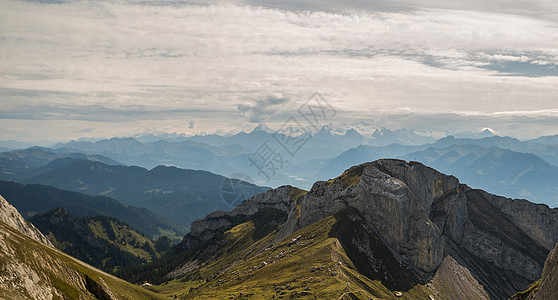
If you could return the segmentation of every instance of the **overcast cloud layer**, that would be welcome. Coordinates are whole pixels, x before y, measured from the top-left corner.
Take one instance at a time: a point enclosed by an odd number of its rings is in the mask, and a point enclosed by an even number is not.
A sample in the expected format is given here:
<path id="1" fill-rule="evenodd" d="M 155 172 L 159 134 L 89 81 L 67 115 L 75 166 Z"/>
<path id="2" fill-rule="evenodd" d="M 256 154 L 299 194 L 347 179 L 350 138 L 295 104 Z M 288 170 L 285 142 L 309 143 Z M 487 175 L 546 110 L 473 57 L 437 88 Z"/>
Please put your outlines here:
<path id="1" fill-rule="evenodd" d="M 0 139 L 36 140 L 41 139 L 64 140 L 86 136 L 123 136 L 147 131 L 208 132 L 253 126 L 254 122 L 265 122 L 272 127 L 283 122 L 316 91 L 321 93 L 338 112 L 335 122 L 367 120 L 393 128 L 404 127 L 431 130 L 469 131 L 491 126 L 499 134 L 527 137 L 558 133 L 558 4 L 552 1 L 445 1 L 443 8 L 434 1 L 335 1 L 289 0 L 277 5 L 268 0 L 243 2 L 73 1 L 20 1 L 2 0 L 0 4 L 0 121 L 3 129 Z"/>

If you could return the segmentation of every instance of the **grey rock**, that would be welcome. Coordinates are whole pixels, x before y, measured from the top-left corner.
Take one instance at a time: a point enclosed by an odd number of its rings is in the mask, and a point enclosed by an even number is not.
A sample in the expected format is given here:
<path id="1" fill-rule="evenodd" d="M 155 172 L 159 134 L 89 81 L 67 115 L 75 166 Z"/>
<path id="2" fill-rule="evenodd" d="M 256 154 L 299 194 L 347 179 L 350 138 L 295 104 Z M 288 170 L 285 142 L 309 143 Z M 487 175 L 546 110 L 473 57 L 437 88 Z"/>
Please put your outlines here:
<path id="1" fill-rule="evenodd" d="M 292 207 L 296 207 L 296 203 L 291 200 L 291 193 L 294 188 L 290 186 L 282 186 L 282 187 L 264 192 L 251 197 L 245 200 L 231 211 L 216 211 L 209 214 L 203 219 L 196 221 L 192 223 L 190 232 L 184 238 L 181 244 L 182 250 L 189 250 L 212 238 L 216 232 L 225 228 L 229 228 L 236 225 L 233 221 L 236 219 L 243 219 L 251 216 L 255 214 L 259 211 L 265 208 L 270 208 L 279 210 L 285 212 L 290 212 Z"/>
<path id="2" fill-rule="evenodd" d="M 547 259 L 545 263 L 543 272 L 538 291 L 534 299 L 558 299 L 558 243 L 557 246 L 552 250 Z"/>
<path id="3" fill-rule="evenodd" d="M 47 245 L 53 247 L 52 243 L 36 228 L 29 222 L 26 221 L 19 213 L 16 208 L 9 204 L 7 200 L 0 196 L 0 221 L 4 222 L 27 236 L 37 241 Z"/>

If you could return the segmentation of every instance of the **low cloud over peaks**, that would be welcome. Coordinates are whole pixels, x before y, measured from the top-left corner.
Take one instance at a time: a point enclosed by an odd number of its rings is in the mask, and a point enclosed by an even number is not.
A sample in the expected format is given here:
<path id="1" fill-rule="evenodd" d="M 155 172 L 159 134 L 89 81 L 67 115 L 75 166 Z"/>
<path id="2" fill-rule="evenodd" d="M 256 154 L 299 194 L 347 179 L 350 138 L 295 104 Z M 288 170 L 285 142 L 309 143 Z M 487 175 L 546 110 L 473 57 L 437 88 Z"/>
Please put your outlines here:
<path id="1" fill-rule="evenodd" d="M 280 96 L 268 96 L 263 99 L 253 101 L 247 104 L 238 104 L 237 109 L 244 115 L 249 118 L 249 122 L 256 123 L 261 123 L 274 114 L 277 113 L 282 106 L 282 104 L 288 103 L 291 99 Z"/>

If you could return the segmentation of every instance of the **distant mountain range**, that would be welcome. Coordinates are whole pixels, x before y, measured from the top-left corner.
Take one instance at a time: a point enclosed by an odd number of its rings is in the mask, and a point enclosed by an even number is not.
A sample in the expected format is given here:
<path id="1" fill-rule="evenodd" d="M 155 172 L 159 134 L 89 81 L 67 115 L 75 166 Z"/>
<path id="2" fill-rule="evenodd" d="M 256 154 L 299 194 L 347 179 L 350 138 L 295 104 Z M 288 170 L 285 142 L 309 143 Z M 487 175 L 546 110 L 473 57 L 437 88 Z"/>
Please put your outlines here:
<path id="1" fill-rule="evenodd" d="M 459 175 L 466 182 L 476 187 L 511 197 L 525 198 L 555 206 L 557 201 L 553 187 L 546 186 L 541 182 L 552 182 L 553 177 L 551 167 L 526 154 L 532 153 L 554 166 L 558 166 L 558 145 L 553 143 L 557 136 L 548 136 L 522 142 L 514 138 L 495 136 L 489 128 L 477 133 L 462 134 L 462 139 L 451 136 L 435 139 L 444 133 L 420 132 L 405 129 L 391 130 L 380 128 L 362 122 L 354 124 L 327 124 L 314 134 L 294 156 L 285 152 L 274 137 L 275 132 L 264 125 L 260 125 L 250 132 L 241 132 L 229 135 L 172 136 L 172 141 L 161 141 L 142 143 L 132 138 L 116 138 L 94 142 L 81 141 L 59 144 L 57 149 L 36 148 L 0 153 L 0 164 L 1 178 L 25 182 L 48 184 L 51 178 L 39 176 L 82 159 L 99 161 L 107 165 L 119 165 L 118 161 L 150 168 L 163 164 L 177 166 L 183 168 L 205 170 L 225 176 L 238 175 L 261 185 L 276 186 L 287 184 L 309 189 L 314 181 L 332 178 L 351 165 L 382 158 L 403 158 L 414 159 L 434 166 L 445 172 Z M 493 153 L 492 169 L 485 169 L 486 174 L 481 177 L 474 175 L 474 165 L 463 160 L 455 161 L 451 167 L 435 163 L 436 159 L 428 159 L 417 153 L 416 157 L 407 156 L 413 153 L 425 151 L 429 148 L 444 149 L 456 145 L 467 145 L 511 150 L 517 154 L 517 159 L 522 158 L 524 163 L 516 166 L 514 175 L 490 174 L 506 167 L 510 160 Z M 268 180 L 250 160 L 265 141 L 273 150 L 282 155 L 281 162 L 275 161 L 280 167 Z M 74 178 L 72 184 L 56 178 L 58 187 L 76 191 L 82 191 L 93 195 L 104 192 L 124 202 L 144 206 L 137 203 L 148 196 L 134 194 L 138 200 L 127 200 L 126 195 L 118 195 L 109 191 L 112 186 L 95 183 L 89 188 L 98 190 L 88 190 Z M 172 209 L 148 207 L 164 214 L 172 213 Z M 279 141 L 288 135 L 275 136 Z M 216 209 L 226 209 L 227 207 L 212 206 Z M 173 215 L 174 221 L 183 222 Z M 369 142 L 374 145 L 362 145 Z M 53 158 L 65 158 L 54 161 Z M 153 190 L 160 188 L 154 185 Z M 526 167 L 519 170 L 520 165 Z M 156 198 L 161 195 L 151 195 Z M 188 217 L 189 222 L 194 219 Z"/>
<path id="2" fill-rule="evenodd" d="M 329 123 L 322 126 L 317 130 L 312 127 L 299 127 L 279 128 L 278 131 L 291 136 L 296 136 L 309 132 L 313 137 L 320 138 L 332 139 L 337 142 L 342 141 L 348 143 L 353 143 L 357 142 L 368 145 L 383 146 L 395 143 L 399 143 L 405 145 L 419 145 L 434 142 L 439 139 L 451 135 L 446 131 L 421 131 L 402 128 L 400 129 L 390 129 L 362 121 L 350 123 Z M 225 132 L 219 131 L 212 134 L 204 134 L 189 136 L 181 134 L 171 133 L 165 133 L 141 134 L 133 136 L 136 140 L 147 143 L 162 140 L 173 142 L 177 142 L 187 140 L 193 140 L 214 145 L 224 145 L 236 143 L 234 141 L 246 134 L 251 134 L 257 132 L 264 132 L 269 134 L 273 134 L 277 131 L 263 124 L 259 124 L 254 129 L 247 131 L 240 130 Z M 473 131 L 456 133 L 452 134 L 457 137 L 466 138 L 481 138 L 493 136 L 494 132 L 490 128 L 485 128 L 480 131 Z"/>
<path id="3" fill-rule="evenodd" d="M 327 180 L 336 177 L 350 166 L 358 164 L 383 158 L 397 158 L 410 153 L 423 149 L 428 146 L 412 146 L 396 144 L 392 144 L 387 146 L 370 146 L 362 145 L 348 150 L 342 153 L 338 156 L 328 161 L 322 165 L 318 172 L 315 173 L 315 180 Z"/>
<path id="4" fill-rule="evenodd" d="M 154 237 L 165 235 L 178 240 L 186 231 L 186 227 L 159 216 L 148 210 L 148 209 L 125 205 L 111 198 L 104 196 L 92 196 L 76 192 L 61 190 L 55 187 L 40 185 L 23 185 L 18 183 L 5 181 L 0 181 L 0 194 L 4 196 L 25 218 L 30 218 L 39 213 L 44 213 L 57 208 L 62 207 L 70 213 L 80 217 L 100 215 L 111 216 L 131 225 L 135 230 L 150 237 Z"/>
<path id="5" fill-rule="evenodd" d="M 96 154 L 85 154 L 74 152 L 68 152 L 67 149 L 50 149 L 39 147 L 32 147 L 27 149 L 2 152 L 0 154 L 0 180 L 19 180 L 30 177 L 60 166 L 64 163 L 69 163 L 78 160 L 86 160 L 97 161 L 112 165 L 118 165 L 122 164 L 109 158 Z M 64 160 L 60 160 L 54 165 L 46 165 L 59 158 L 64 158 Z"/>
<path id="6" fill-rule="evenodd" d="M 221 156 L 236 156 L 250 151 L 240 146 L 230 147 L 217 147 L 192 141 L 171 142 L 163 141 L 159 141 L 151 143 L 141 143 L 132 138 L 113 138 L 94 142 L 71 142 L 63 144 L 56 144 L 55 149 L 67 148 L 82 153 L 95 153 L 110 157 L 127 165 L 134 165 L 151 168 L 161 165 L 166 165 L 171 164 L 182 168 L 197 169 L 213 171 L 221 169 L 228 173 L 232 170 L 230 164 L 224 161 Z"/>
<path id="7" fill-rule="evenodd" d="M 385 146 L 397 143 L 403 145 L 415 146 L 434 142 L 448 134 L 444 132 L 424 132 L 405 129 L 392 130 L 362 122 L 352 124 L 326 124 L 316 131 L 305 127 L 290 127 L 280 128 L 276 131 L 262 124 L 248 132 L 241 131 L 229 134 L 214 134 L 190 136 L 171 134 L 138 135 L 134 138 L 114 138 L 95 141 L 74 141 L 66 143 L 58 143 L 54 148 L 69 151 L 103 155 L 128 165 L 135 165 L 150 169 L 160 165 L 172 165 L 180 168 L 204 170 L 225 176 L 241 173 L 247 175 L 260 185 L 277 186 L 288 184 L 309 188 L 316 178 L 312 175 L 331 159 L 352 148 L 362 145 Z M 262 147 L 266 147 L 275 159 L 271 174 L 263 175 L 260 169 L 250 161 Z M 488 130 L 477 133 L 471 133 L 466 136 L 484 137 L 493 134 Z M 303 137 L 293 149 L 294 138 L 301 135 Z"/>
<path id="8" fill-rule="evenodd" d="M 558 207 L 558 166 L 552 165 L 534 154 L 517 152 L 511 150 L 494 147 L 487 148 L 469 144 L 462 144 L 440 149 L 431 147 L 423 151 L 415 152 L 401 157 L 407 160 L 419 161 L 445 173 L 455 175 L 465 183 L 471 186 L 509 197 L 528 199 L 534 202 L 544 203 L 554 207 Z"/>
<path id="9" fill-rule="evenodd" d="M 398 158 L 417 161 L 424 163 L 446 173 L 456 175 L 464 182 L 472 186 L 512 198 L 523 198 L 553 206 L 558 206 L 558 161 L 558 145 L 548 145 L 538 144 L 530 141 L 524 142 L 512 138 L 493 136 L 480 139 L 456 138 L 451 136 L 439 140 L 435 143 L 417 146 L 408 146 L 396 144 L 380 147 L 363 145 L 348 150 L 322 165 L 319 171 L 313 175 L 315 180 L 326 180 L 334 177 L 349 166 L 382 158 Z"/>
<path id="10" fill-rule="evenodd" d="M 209 135 L 188 137 L 181 141 L 160 141 L 148 143 L 142 143 L 132 138 L 115 138 L 93 142 L 73 142 L 56 144 L 55 148 L 60 149 L 64 148 L 71 149 L 76 152 L 101 154 L 126 164 L 152 168 L 159 165 L 173 165 L 181 168 L 206 170 L 223 175 L 229 175 L 236 172 L 243 172 L 251 175 L 257 174 L 257 170 L 250 167 L 249 156 L 255 152 L 266 142 L 277 152 L 282 154 L 284 162 L 297 163 L 319 158 L 323 159 L 332 157 L 352 147 L 359 146 L 363 137 L 354 131 L 350 131 L 343 135 L 333 135 L 323 129 L 314 135 L 297 151 L 290 151 L 296 155 L 291 155 L 282 148 L 280 141 L 290 140 L 290 136 L 283 133 L 276 133 L 257 128 L 249 133 L 241 132 L 232 136 Z"/>
<path id="11" fill-rule="evenodd" d="M 95 196 L 99 195 L 114 198 L 125 204 L 147 208 L 159 215 L 172 220 L 183 228 L 208 213 L 220 209 L 230 209 L 247 197 L 267 189 L 239 179 L 231 179 L 205 171 L 188 170 L 171 167 L 159 166 L 150 170 L 140 167 L 128 167 L 99 154 L 82 154 L 66 148 L 52 149 L 33 147 L 26 149 L 0 153 L 0 179 L 20 182 L 47 185 Z M 159 234 L 157 230 L 143 227 L 141 231 L 151 236 Z M 171 232 L 182 233 L 184 229 L 174 228 Z M 51 205 L 48 209 L 57 207 Z M 77 214 L 83 217 L 83 212 Z"/>
<path id="12" fill-rule="evenodd" d="M 97 161 L 80 160 L 46 172 L 23 181 L 27 183 L 33 183 L 53 186 L 58 188 L 85 193 L 92 196 L 101 195 L 116 199 L 124 204 L 147 208 L 157 214 L 185 226 L 215 210 L 229 210 L 247 197 L 267 190 L 268 188 L 259 186 L 243 181 L 235 180 L 231 181 L 225 177 L 205 171 L 187 170 L 174 167 L 159 166 L 150 170 L 139 167 L 131 167 L 115 165 L 107 165 Z M 233 184 L 242 188 L 229 191 L 227 184 Z"/>
<path id="13" fill-rule="evenodd" d="M 558 135 L 553 135 L 551 136 L 543 136 L 535 139 L 529 140 L 529 142 L 539 144 L 554 145 L 558 145 Z"/>
<path id="14" fill-rule="evenodd" d="M 6 149 L 5 151 L 28 148 L 34 146 L 34 144 L 33 143 L 17 141 L 18 140 L 0 140 L 0 149 Z"/>
<path id="15" fill-rule="evenodd" d="M 462 145 L 466 144 L 475 145 L 486 147 L 497 147 L 503 149 L 507 149 L 518 152 L 527 153 L 532 153 L 552 164 L 558 166 L 558 144 L 552 144 L 540 143 L 539 141 L 544 141 L 548 139 L 552 140 L 555 138 L 549 137 L 541 137 L 543 138 L 527 141 L 521 141 L 517 139 L 509 137 L 504 137 L 496 136 L 479 139 L 463 138 L 456 138 L 452 136 L 447 137 L 439 140 L 431 146 L 438 148 L 445 148 L 454 145 Z"/>

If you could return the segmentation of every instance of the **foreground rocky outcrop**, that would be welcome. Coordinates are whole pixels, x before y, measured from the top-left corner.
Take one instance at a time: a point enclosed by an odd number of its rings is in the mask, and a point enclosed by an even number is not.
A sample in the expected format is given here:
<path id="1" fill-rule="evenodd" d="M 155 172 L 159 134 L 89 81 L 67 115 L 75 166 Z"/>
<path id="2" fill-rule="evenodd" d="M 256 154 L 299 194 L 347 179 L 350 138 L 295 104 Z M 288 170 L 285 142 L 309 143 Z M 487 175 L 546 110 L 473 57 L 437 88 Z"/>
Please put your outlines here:
<path id="1" fill-rule="evenodd" d="M 541 280 L 539 285 L 539 289 L 534 299 L 558 299 L 558 246 L 552 250 L 545 263 Z"/>
<path id="2" fill-rule="evenodd" d="M 0 299 L 156 299 L 163 298 L 157 295 L 96 269 L 51 247 L 46 238 L 32 225 L 24 221 L 19 213 L 0 196 Z"/>
<path id="3" fill-rule="evenodd" d="M 531 286 L 527 291 L 518 293 L 509 300 L 535 300 L 558 299 L 558 243 L 555 248 L 551 251 L 545 263 L 541 279 L 533 284 Z"/>
<path id="4" fill-rule="evenodd" d="M 0 195 L 0 221 L 3 222 L 29 237 L 37 241 L 50 246 L 53 246 L 49 239 L 44 236 L 41 232 L 30 223 L 25 220 L 19 213 L 15 207 L 10 204 Z"/>
<path id="5" fill-rule="evenodd" d="M 456 282 L 447 278 L 451 272 L 469 280 L 472 289 L 461 290 L 459 295 L 468 295 L 474 299 L 486 298 L 505 299 L 519 291 L 527 289 L 530 283 L 540 278 L 546 257 L 558 239 L 558 210 L 526 201 L 503 198 L 461 184 L 457 178 L 445 175 L 419 163 L 396 160 L 380 160 L 353 167 L 337 178 L 328 181 L 316 182 L 309 193 L 286 186 L 249 198 L 230 212 L 217 212 L 210 214 L 204 219 L 193 223 L 191 232 L 185 237 L 180 247 L 183 252 L 192 251 L 218 237 L 220 233 L 250 219 L 259 212 L 270 209 L 277 212 L 275 222 L 281 223 L 273 237 L 276 245 L 294 233 L 331 215 L 349 224 L 341 228 L 352 228 L 330 233 L 337 237 L 344 250 L 360 273 L 373 280 L 380 280 L 388 289 L 406 291 L 419 284 L 431 284 L 433 290 L 440 290 L 440 298 L 451 299 L 448 286 L 440 283 Z M 471 291 L 479 288 L 483 291 Z"/>

